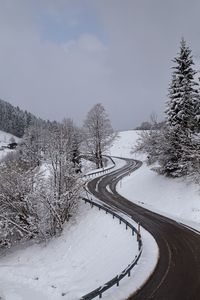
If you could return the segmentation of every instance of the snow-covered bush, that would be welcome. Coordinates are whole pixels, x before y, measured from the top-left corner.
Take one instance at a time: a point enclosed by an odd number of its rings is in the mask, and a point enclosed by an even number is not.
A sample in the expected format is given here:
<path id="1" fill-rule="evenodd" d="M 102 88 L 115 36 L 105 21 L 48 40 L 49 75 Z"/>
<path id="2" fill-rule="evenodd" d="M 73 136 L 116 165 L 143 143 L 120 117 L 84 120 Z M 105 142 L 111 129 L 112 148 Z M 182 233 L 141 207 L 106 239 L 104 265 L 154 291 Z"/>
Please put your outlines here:
<path id="1" fill-rule="evenodd" d="M 69 220 L 76 207 L 77 200 L 80 195 L 80 191 L 82 187 L 81 175 L 77 171 L 77 160 L 73 161 L 74 155 L 74 132 L 68 123 L 59 124 L 55 123 L 53 127 L 45 129 L 46 137 L 45 151 L 43 151 L 42 144 L 42 138 L 38 130 L 31 128 L 17 152 L 8 155 L 0 164 L 0 246 L 9 246 L 18 241 L 29 239 L 44 239 L 60 233 L 62 231 L 64 223 Z M 34 146 L 34 142 L 39 144 Z"/>

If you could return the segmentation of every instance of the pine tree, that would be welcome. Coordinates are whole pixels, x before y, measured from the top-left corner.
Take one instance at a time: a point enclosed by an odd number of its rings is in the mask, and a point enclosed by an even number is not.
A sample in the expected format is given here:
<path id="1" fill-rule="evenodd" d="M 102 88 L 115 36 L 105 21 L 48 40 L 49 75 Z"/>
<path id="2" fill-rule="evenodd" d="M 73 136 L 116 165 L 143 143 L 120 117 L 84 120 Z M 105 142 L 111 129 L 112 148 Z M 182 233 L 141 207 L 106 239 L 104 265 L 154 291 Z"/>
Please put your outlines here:
<path id="1" fill-rule="evenodd" d="M 194 65 L 191 53 L 191 51 L 183 38 L 181 42 L 180 52 L 177 58 L 172 61 L 177 65 L 173 67 L 174 71 L 172 77 L 172 81 L 169 90 L 169 100 L 167 103 L 168 107 L 166 112 L 167 114 L 167 124 L 171 127 L 175 128 L 180 131 L 188 134 L 195 131 L 197 127 L 197 111 L 199 106 L 198 83 L 194 80 L 194 76 L 196 73 L 192 66 Z"/>
<path id="2" fill-rule="evenodd" d="M 172 75 L 172 80 L 169 89 L 169 99 L 167 102 L 167 108 L 166 112 L 167 116 L 167 128 L 165 129 L 163 146 L 159 158 L 160 168 L 160 172 L 167 175 L 175 177 L 187 174 L 188 169 L 187 166 L 190 158 L 189 151 L 190 146 L 192 143 L 193 134 L 197 131 L 199 124 L 198 125 L 199 120 L 198 116 L 199 112 L 199 103 L 198 84 L 194 81 L 194 76 L 196 73 L 193 68 L 193 61 L 191 51 L 183 38 L 181 42 L 180 52 L 176 58 L 172 61 L 177 65 L 173 66 L 174 71 Z"/>
<path id="3" fill-rule="evenodd" d="M 0 130 L 2 130 L 10 133 L 13 134 L 18 137 L 22 137 L 25 131 L 25 129 L 32 125 L 36 122 L 46 122 L 37 118 L 33 115 L 32 114 L 22 110 L 18 107 L 15 107 L 9 103 L 5 101 L 0 99 Z"/>

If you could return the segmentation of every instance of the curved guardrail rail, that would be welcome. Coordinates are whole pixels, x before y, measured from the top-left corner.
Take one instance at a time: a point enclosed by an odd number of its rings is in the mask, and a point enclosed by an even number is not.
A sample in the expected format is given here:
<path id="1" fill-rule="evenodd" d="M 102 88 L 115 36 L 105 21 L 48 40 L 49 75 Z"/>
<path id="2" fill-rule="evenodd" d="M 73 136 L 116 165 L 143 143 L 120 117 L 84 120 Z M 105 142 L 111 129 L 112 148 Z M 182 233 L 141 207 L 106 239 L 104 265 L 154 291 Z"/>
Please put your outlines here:
<path id="1" fill-rule="evenodd" d="M 95 206 L 99 208 L 99 210 L 104 210 L 105 212 L 111 214 L 115 219 L 115 217 L 119 219 L 120 224 L 123 223 L 126 225 L 126 229 L 130 228 L 132 232 L 132 235 L 137 234 L 138 250 L 138 255 L 136 255 L 134 259 L 121 273 L 117 275 L 109 281 L 87 294 L 83 296 L 82 296 L 80 300 L 90 300 L 95 298 L 96 297 L 102 298 L 102 293 L 109 289 L 115 285 L 119 286 L 119 282 L 127 275 L 130 276 L 131 271 L 133 268 L 137 263 L 142 253 L 142 241 L 141 236 L 137 229 L 129 222 L 119 215 L 110 209 L 99 204 L 89 199 L 85 198 L 80 198 L 86 202 L 84 203 L 89 203 L 92 207 Z"/>
<path id="2" fill-rule="evenodd" d="M 113 164 L 113 165 L 107 168 L 104 168 L 102 171 L 102 169 L 98 171 L 92 172 L 88 174 L 85 174 L 84 177 L 87 178 L 87 177 L 89 178 L 94 176 L 95 175 L 105 174 L 106 173 L 115 167 L 116 165 L 115 161 L 112 159 L 112 157 L 106 155 L 102 156 L 104 157 L 111 160 Z"/>

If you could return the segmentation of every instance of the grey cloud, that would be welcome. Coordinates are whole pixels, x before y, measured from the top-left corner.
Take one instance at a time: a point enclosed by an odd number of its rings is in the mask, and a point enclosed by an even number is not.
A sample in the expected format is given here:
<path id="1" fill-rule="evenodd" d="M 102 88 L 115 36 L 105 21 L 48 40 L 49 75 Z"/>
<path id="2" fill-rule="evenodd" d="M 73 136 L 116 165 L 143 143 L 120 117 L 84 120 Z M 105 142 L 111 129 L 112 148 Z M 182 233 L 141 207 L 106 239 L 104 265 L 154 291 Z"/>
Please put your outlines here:
<path id="1" fill-rule="evenodd" d="M 172 65 L 171 60 L 178 52 L 180 37 L 184 36 L 193 50 L 194 55 L 198 58 L 200 52 L 198 38 L 199 40 L 200 22 L 199 18 L 200 2 L 195 0 L 187 1 L 134 0 L 68 1 L 20 1 L 9 0 L 0 4 L 0 97 L 31 111 L 44 118 L 59 119 L 66 117 L 71 117 L 80 125 L 90 107 L 98 102 L 102 102 L 109 114 L 114 127 L 118 129 L 125 129 L 132 128 L 149 117 L 152 111 L 156 112 L 162 119 Z M 97 31 L 96 35 L 85 32 L 78 38 L 67 41 L 61 45 L 46 41 L 41 38 L 37 21 L 37 14 L 40 9 L 51 11 L 51 17 L 59 18 L 59 14 L 63 14 L 63 10 L 73 11 L 75 23 L 84 3 L 88 5 L 101 23 L 107 37 L 107 42 L 100 40 Z"/>

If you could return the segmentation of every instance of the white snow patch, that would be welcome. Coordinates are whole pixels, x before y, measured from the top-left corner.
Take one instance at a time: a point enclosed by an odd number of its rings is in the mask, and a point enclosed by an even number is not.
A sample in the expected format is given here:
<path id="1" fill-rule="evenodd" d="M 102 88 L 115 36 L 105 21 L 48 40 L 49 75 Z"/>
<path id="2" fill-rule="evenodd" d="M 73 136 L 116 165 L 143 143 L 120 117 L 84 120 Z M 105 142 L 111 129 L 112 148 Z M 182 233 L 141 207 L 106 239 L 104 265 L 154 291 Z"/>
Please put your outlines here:
<path id="1" fill-rule="evenodd" d="M 155 173 L 144 163 L 143 166 L 129 176 L 123 179 L 120 185 L 118 184 L 117 188 L 118 192 L 131 201 L 148 209 L 154 211 L 199 230 L 200 230 L 200 191 L 198 185 L 190 182 L 183 178 L 179 179 L 171 179 Z M 138 131 L 130 131 L 120 132 L 118 139 L 111 148 L 111 155 L 118 155 L 130 158 L 145 160 L 145 155 L 131 154 L 131 150 L 136 144 L 138 137 Z"/>
<path id="2" fill-rule="evenodd" d="M 4 149 L 3 147 L 7 147 L 7 146 L 10 142 L 11 138 L 14 138 L 16 142 L 19 142 L 20 140 L 21 139 L 11 134 L 0 130 L 0 160 L 4 158 L 9 152 L 16 151 L 14 150 L 6 149 L 6 148 Z"/>
<path id="3" fill-rule="evenodd" d="M 125 229 L 125 225 L 120 225 L 118 220 L 113 218 L 96 208 L 91 209 L 88 204 L 81 203 L 79 209 L 79 213 L 66 227 L 62 235 L 45 244 L 31 246 L 8 254 L 0 260 L 0 295 L 3 299 L 16 300 L 39 299 L 37 300 L 54 299 L 61 299 L 76 300 L 85 294 L 103 284 L 121 272 L 134 258 L 138 251 L 136 236 L 132 236 L 131 231 Z M 124 294 L 123 283 L 120 288 L 110 292 L 108 299 L 125 299 L 118 297 L 118 294 Z M 134 280 L 129 278 L 123 281 L 128 290 L 126 294 L 131 292 L 130 285 L 137 280 L 137 273 L 133 272 Z M 65 298 L 61 294 L 66 293 Z"/>

